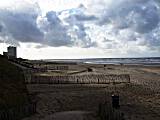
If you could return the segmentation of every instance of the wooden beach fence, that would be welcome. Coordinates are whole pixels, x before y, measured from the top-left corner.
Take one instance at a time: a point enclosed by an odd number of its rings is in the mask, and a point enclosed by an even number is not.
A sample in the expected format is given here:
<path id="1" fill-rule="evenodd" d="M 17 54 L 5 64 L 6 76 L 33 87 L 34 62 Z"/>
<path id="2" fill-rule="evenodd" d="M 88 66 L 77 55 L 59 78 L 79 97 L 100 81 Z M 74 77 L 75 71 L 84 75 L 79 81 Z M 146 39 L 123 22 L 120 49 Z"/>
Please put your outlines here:
<path id="1" fill-rule="evenodd" d="M 104 102 L 106 103 L 100 104 L 99 103 L 98 115 L 100 119 L 101 120 L 126 120 L 124 118 L 124 114 L 118 109 L 113 109 L 110 103 Z"/>
<path id="2" fill-rule="evenodd" d="M 28 84 L 101 84 L 118 83 L 130 83 L 130 76 L 127 74 L 116 75 L 112 74 L 113 75 L 85 75 L 69 76 L 65 75 L 67 76 L 36 76 L 32 75 L 28 77 L 25 77 L 25 83 Z"/>
<path id="3" fill-rule="evenodd" d="M 11 108 L 7 109 L 0 109 L 0 120 L 21 120 L 21 119 L 32 115 L 32 114 L 36 113 L 36 103 L 30 103 L 28 104 L 24 104 L 24 105 Z"/>

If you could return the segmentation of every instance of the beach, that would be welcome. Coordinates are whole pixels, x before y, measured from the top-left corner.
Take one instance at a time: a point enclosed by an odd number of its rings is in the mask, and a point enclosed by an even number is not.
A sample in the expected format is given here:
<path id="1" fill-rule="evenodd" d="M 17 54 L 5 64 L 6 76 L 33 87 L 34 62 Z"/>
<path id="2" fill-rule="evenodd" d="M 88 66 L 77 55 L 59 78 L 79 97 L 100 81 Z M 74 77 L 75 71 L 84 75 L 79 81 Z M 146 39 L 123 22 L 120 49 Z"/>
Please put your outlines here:
<path id="1" fill-rule="evenodd" d="M 92 118 L 93 119 L 100 119 L 97 115 L 98 108 L 100 103 L 106 102 L 110 103 L 112 94 L 118 94 L 120 98 L 120 106 L 119 110 L 123 113 L 126 120 L 159 120 L 160 118 L 160 86 L 160 67 L 151 65 L 147 66 L 141 65 L 116 65 L 112 64 L 108 65 L 100 64 L 85 64 L 71 65 L 67 64 L 64 66 L 69 66 L 69 69 L 64 71 L 66 76 L 66 71 L 71 73 L 74 71 L 73 75 L 82 75 L 99 74 L 103 74 L 107 75 L 114 74 L 118 75 L 121 74 L 126 74 L 130 75 L 130 83 L 126 83 L 112 84 L 114 83 L 106 84 L 28 84 L 27 87 L 30 94 L 34 95 L 33 99 L 37 100 L 37 113 L 33 116 L 23 120 L 48 120 L 53 119 L 53 116 L 58 113 L 58 114 L 65 111 L 72 111 L 73 113 L 76 111 L 82 111 L 88 113 L 88 112 L 92 113 L 90 118 L 86 117 L 88 120 Z M 49 72 L 49 76 L 54 76 L 53 72 L 54 73 L 62 73 L 63 70 Z M 44 73 L 40 73 L 38 74 L 44 76 Z M 91 71 L 87 71 L 88 68 L 92 69 Z M 67 120 L 67 117 L 64 117 L 64 120 Z M 83 116 L 81 113 L 79 116 Z M 76 71 L 82 71 L 80 72 L 75 72 Z"/>

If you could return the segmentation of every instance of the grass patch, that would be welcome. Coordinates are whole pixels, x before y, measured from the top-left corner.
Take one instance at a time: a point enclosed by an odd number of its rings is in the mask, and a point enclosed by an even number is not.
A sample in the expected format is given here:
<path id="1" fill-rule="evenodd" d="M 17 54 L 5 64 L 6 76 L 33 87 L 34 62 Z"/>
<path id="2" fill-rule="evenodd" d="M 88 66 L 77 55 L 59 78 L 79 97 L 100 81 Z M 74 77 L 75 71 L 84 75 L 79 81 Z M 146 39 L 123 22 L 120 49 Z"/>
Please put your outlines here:
<path id="1" fill-rule="evenodd" d="M 25 85 L 24 82 L 24 76 L 22 70 L 16 66 L 10 63 L 7 59 L 0 55 L 0 109 L 7 108 L 8 108 L 21 105 L 28 102 L 27 90 Z"/>

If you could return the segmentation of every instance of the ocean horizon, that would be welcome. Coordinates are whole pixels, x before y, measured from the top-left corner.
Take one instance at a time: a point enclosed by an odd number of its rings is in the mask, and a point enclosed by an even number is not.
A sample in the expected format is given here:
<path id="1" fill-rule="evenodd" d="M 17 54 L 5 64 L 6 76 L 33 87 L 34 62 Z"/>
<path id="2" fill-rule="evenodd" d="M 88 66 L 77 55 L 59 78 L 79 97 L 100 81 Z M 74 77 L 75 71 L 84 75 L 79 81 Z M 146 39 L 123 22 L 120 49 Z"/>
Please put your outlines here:
<path id="1" fill-rule="evenodd" d="M 160 65 L 160 57 L 142 57 L 144 58 L 140 57 L 142 58 L 92 58 L 76 59 L 46 59 L 42 61 L 53 62 L 67 62 L 71 63 L 69 62 L 73 63 L 71 62 L 81 63 L 96 64 L 136 64 L 151 65 Z"/>

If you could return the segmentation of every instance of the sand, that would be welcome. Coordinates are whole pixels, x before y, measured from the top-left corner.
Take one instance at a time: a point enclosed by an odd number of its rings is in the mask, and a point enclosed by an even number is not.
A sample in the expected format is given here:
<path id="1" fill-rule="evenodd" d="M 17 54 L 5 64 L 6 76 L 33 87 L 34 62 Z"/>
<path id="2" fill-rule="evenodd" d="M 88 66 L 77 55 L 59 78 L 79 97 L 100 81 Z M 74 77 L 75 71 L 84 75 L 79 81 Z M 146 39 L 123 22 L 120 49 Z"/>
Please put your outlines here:
<path id="1" fill-rule="evenodd" d="M 106 67 L 103 65 L 80 65 L 76 67 L 72 65 L 73 70 L 77 71 L 79 66 L 82 70 L 83 67 L 87 68 L 89 67 L 93 69 L 93 72 L 88 73 L 88 72 L 77 73 L 76 75 L 87 74 L 99 73 L 108 74 L 129 74 L 131 78 L 131 84 L 120 84 L 116 85 L 116 91 L 115 91 L 115 87 L 111 84 L 103 85 L 49 85 L 27 85 L 28 90 L 30 94 L 34 94 L 37 101 L 37 113 L 33 116 L 23 119 L 24 120 L 50 120 L 53 116 L 60 115 L 64 116 L 64 120 L 68 120 L 68 115 L 74 117 L 70 120 L 80 120 L 85 116 L 82 113 L 90 112 L 95 114 L 90 115 L 93 117 L 86 117 L 85 120 L 98 119 L 96 115 L 98 108 L 99 104 L 105 101 L 111 101 L 111 95 L 115 92 L 120 96 L 120 109 L 124 114 L 126 120 L 160 120 L 160 67 L 151 66 L 129 65 L 122 65 L 124 66 L 116 65 L 106 65 Z M 60 120 L 63 118 L 55 117 L 54 120 Z M 75 113 L 75 111 L 81 111 L 80 113 Z M 76 118 L 77 114 L 79 115 L 78 119 Z M 74 111 L 73 113 L 68 111 Z M 65 115 L 64 113 L 65 110 Z"/>

